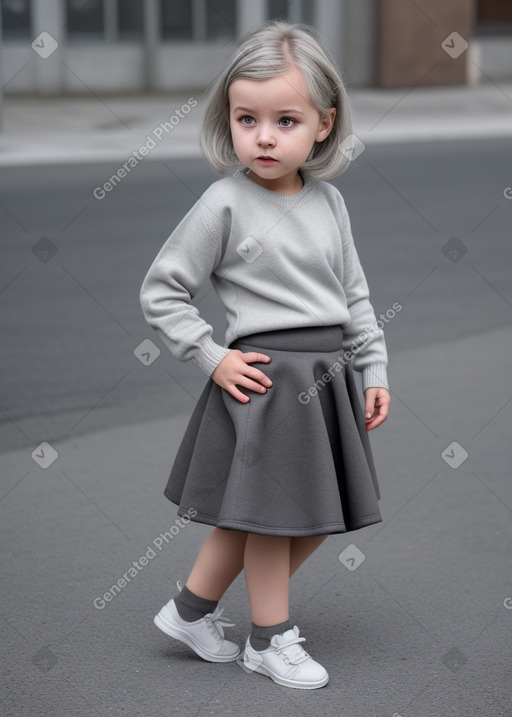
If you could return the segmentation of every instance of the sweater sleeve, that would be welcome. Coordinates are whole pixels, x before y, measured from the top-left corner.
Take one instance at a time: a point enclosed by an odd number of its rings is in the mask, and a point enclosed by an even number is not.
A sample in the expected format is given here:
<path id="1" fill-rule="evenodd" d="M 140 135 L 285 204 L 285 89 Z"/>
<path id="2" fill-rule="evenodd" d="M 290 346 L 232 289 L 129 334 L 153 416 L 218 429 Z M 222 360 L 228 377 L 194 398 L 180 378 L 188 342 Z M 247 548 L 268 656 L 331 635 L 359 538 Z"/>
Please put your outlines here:
<path id="1" fill-rule="evenodd" d="M 362 380 L 363 390 L 370 387 L 383 387 L 389 390 L 387 371 L 388 358 L 383 330 L 377 325 L 377 320 L 372 306 L 369 299 L 370 294 L 368 284 L 357 252 L 352 234 L 350 220 L 346 206 L 342 196 L 338 193 L 340 202 L 342 243 L 343 253 L 343 271 L 342 284 L 351 318 L 349 325 L 343 328 L 343 346 L 345 351 L 350 351 L 354 356 L 352 363 L 354 369 L 362 373 Z"/>
<path id="2" fill-rule="evenodd" d="M 204 199 L 200 198 L 185 216 L 163 245 L 146 274 L 140 290 L 140 303 L 145 319 L 176 358 L 181 361 L 192 360 L 209 376 L 224 357 L 229 353 L 229 349 L 214 342 L 212 338 L 213 327 L 202 318 L 192 301 L 220 261 L 222 254 L 222 233 L 213 218 L 213 213 L 206 205 Z"/>

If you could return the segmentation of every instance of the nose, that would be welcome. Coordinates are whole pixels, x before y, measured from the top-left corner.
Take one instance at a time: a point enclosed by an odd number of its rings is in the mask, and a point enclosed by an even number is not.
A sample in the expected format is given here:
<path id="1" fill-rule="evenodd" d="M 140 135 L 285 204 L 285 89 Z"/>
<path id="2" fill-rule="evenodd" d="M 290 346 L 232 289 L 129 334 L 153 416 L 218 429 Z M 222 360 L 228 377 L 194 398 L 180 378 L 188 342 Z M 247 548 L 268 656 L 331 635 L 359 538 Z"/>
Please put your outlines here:
<path id="1" fill-rule="evenodd" d="M 271 146 L 275 146 L 275 142 L 274 129 L 272 123 L 262 123 L 259 127 L 258 139 L 257 140 L 259 146 L 266 147 Z"/>

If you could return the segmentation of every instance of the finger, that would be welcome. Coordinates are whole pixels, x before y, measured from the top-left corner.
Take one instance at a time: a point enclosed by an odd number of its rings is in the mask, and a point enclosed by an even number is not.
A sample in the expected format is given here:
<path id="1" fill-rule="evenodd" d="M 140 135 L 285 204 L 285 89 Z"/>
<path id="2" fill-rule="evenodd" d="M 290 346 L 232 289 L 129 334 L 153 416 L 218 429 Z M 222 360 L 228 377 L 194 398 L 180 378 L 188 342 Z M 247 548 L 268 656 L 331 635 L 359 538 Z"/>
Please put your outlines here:
<path id="1" fill-rule="evenodd" d="M 265 374 L 260 370 L 246 365 L 246 368 L 244 372 L 244 375 L 269 387 L 272 385 L 272 380 Z"/>
<path id="2" fill-rule="evenodd" d="M 366 399 L 365 408 L 365 419 L 366 421 L 371 420 L 371 419 L 374 415 L 375 411 L 375 403 L 373 398 L 368 398 Z"/>
<path id="3" fill-rule="evenodd" d="M 247 352 L 242 354 L 242 358 L 246 363 L 259 362 L 263 362 L 268 363 L 271 359 L 270 357 L 264 354 L 257 352 L 251 352 Z"/>
<path id="4" fill-rule="evenodd" d="M 377 415 L 369 421 L 366 425 L 366 429 L 368 430 L 372 430 L 380 425 L 386 420 L 386 416 L 382 415 Z"/>
<path id="5" fill-rule="evenodd" d="M 254 391 L 258 393 L 265 393 L 267 389 L 262 384 L 255 381 L 246 376 L 242 375 L 236 381 L 235 379 L 235 383 L 246 388 Z"/>
<path id="6" fill-rule="evenodd" d="M 383 416 L 382 417 L 382 420 L 385 420 L 387 418 L 389 411 L 389 403 L 383 403 L 380 407 L 379 411 L 379 415 Z"/>
<path id="7" fill-rule="evenodd" d="M 368 431 L 372 430 L 378 426 L 379 425 L 379 421 L 377 418 L 373 418 L 368 422 L 367 422 L 365 426 Z"/>
<path id="8" fill-rule="evenodd" d="M 233 385 L 225 389 L 231 394 L 229 395 L 231 395 L 238 400 L 243 403 L 248 403 L 250 400 L 250 398 L 237 389 L 236 386 Z"/>
<path id="9" fill-rule="evenodd" d="M 245 365 L 240 371 L 242 374 L 262 383 L 268 387 L 274 385 L 271 379 L 259 369 L 250 365 L 251 362 L 270 362 L 271 358 L 268 356 L 259 352 L 248 352 L 242 355 Z"/>

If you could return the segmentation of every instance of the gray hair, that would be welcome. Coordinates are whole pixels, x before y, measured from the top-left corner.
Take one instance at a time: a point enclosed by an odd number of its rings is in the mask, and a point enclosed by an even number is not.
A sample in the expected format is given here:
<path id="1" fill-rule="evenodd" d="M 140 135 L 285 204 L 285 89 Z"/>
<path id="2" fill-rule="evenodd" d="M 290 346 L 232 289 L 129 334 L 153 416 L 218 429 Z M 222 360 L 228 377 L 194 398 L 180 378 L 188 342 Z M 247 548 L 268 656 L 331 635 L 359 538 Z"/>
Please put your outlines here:
<path id="1" fill-rule="evenodd" d="M 345 170 L 350 162 L 350 154 L 347 150 L 352 138 L 352 122 L 348 98 L 340 73 L 334 61 L 321 46 L 312 27 L 304 24 L 275 20 L 266 23 L 255 31 L 244 37 L 222 71 L 214 80 L 208 95 L 200 133 L 200 143 L 207 160 L 218 171 L 222 173 L 241 164 L 234 152 L 229 121 L 229 87 L 234 80 L 241 78 L 260 80 L 271 78 L 290 69 L 292 62 L 304 72 L 311 99 L 323 119 L 332 107 L 336 107 L 336 116 L 330 133 L 323 142 L 315 142 L 310 155 L 300 168 L 321 179 L 333 178 Z"/>

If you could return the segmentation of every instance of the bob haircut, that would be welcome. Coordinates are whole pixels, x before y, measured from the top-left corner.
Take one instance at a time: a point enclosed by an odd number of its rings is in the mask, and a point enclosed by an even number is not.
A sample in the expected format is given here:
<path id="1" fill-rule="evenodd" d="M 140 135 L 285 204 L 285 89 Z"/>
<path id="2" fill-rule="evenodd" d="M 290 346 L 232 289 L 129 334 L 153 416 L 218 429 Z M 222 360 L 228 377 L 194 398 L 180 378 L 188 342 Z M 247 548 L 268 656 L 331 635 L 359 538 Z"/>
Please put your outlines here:
<path id="1" fill-rule="evenodd" d="M 301 23 L 290 23 L 280 20 L 273 20 L 266 23 L 255 31 L 245 36 L 223 69 L 210 86 L 200 133 L 200 145 L 209 163 L 220 173 L 241 165 L 233 149 L 229 118 L 229 87 L 234 80 L 241 78 L 260 80 L 271 78 L 290 69 L 294 64 L 303 71 L 312 101 L 323 119 L 333 106 L 337 114 L 330 133 L 324 141 L 314 143 L 311 153 L 300 168 L 321 179 L 332 178 L 344 171 L 350 163 L 350 149 L 352 138 L 352 121 L 348 98 L 340 73 L 333 60 L 321 47 L 312 27 Z"/>

